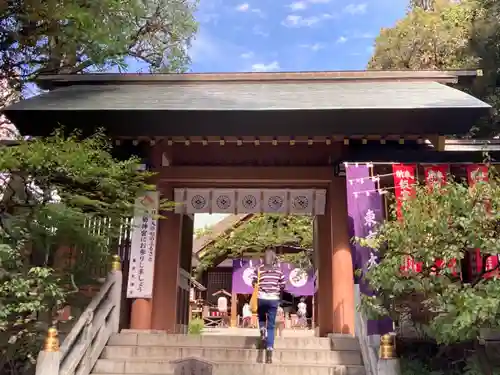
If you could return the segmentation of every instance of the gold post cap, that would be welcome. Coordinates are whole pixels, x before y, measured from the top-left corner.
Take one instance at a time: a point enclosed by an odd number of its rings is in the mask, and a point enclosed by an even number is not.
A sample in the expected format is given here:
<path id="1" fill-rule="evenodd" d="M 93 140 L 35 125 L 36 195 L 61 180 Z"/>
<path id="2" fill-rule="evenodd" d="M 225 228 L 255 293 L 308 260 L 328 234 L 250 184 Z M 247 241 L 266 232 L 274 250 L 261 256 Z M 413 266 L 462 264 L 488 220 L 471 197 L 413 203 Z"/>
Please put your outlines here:
<path id="1" fill-rule="evenodd" d="M 113 255 L 112 258 L 111 267 L 112 271 L 120 271 L 121 269 L 121 259 L 119 255 Z"/>
<path id="2" fill-rule="evenodd" d="M 380 348 L 379 355 L 380 359 L 391 359 L 396 358 L 395 347 L 395 336 L 390 334 L 386 334 L 380 337 Z"/>
<path id="3" fill-rule="evenodd" d="M 44 344 L 44 351 L 47 352 L 58 352 L 59 350 L 59 345 L 58 332 L 56 328 L 52 327 L 48 329 L 46 338 Z"/>

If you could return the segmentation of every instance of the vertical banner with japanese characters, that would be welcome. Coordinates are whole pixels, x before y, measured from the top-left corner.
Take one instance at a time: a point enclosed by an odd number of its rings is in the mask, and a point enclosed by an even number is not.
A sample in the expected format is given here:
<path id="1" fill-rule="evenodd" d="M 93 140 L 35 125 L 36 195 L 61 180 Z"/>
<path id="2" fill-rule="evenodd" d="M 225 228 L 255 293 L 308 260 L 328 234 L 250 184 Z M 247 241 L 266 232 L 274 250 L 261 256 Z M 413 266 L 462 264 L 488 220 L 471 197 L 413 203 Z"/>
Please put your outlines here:
<path id="1" fill-rule="evenodd" d="M 485 164 L 472 164 L 467 166 L 467 174 L 468 182 L 470 187 L 474 187 L 476 183 L 481 182 L 485 182 L 489 181 L 488 168 Z M 481 273 L 483 269 L 483 261 L 482 254 L 480 249 L 474 249 L 472 253 L 471 265 L 475 266 L 474 269 L 470 270 L 470 275 L 477 275 Z M 485 271 L 490 271 L 496 269 L 498 265 L 499 261 L 498 256 L 494 255 L 486 258 Z M 491 272 L 484 275 L 485 278 L 489 278 L 494 276 L 494 272 Z"/>
<path id="2" fill-rule="evenodd" d="M 411 197 L 414 197 L 416 193 L 415 186 L 416 181 L 415 174 L 416 166 L 412 165 L 394 164 L 393 169 L 394 180 L 395 196 L 397 203 L 397 215 L 398 219 L 402 219 L 403 215 L 402 207 L 405 200 Z"/>
<path id="3" fill-rule="evenodd" d="M 350 237 L 367 238 L 376 234 L 377 228 L 383 220 L 383 200 L 376 187 L 375 181 L 371 178 L 370 167 L 363 165 L 348 165 L 346 169 L 346 179 L 348 199 L 348 216 L 350 233 Z M 377 266 L 378 262 L 378 254 L 374 249 L 362 246 L 358 243 L 354 242 L 351 247 L 354 268 L 361 271 L 361 275 L 356 277 L 356 282 L 359 286 L 360 292 L 366 295 L 372 295 L 374 294 L 364 278 L 364 274 L 370 269 Z M 388 318 L 384 318 L 380 320 L 369 320 L 367 327 L 368 335 L 384 334 L 393 331 L 393 322 Z"/>
<path id="4" fill-rule="evenodd" d="M 435 186 L 441 187 L 445 185 L 447 181 L 447 177 L 449 168 L 449 165 L 432 165 L 424 167 L 424 171 L 426 184 L 429 189 L 431 189 Z"/>
<path id="5" fill-rule="evenodd" d="M 157 217 L 159 206 L 159 192 L 155 191 L 150 191 L 136 199 L 134 220 L 133 221 L 130 260 L 127 291 L 127 298 L 152 298 L 155 256 L 157 230 L 158 222 Z"/>
<path id="6" fill-rule="evenodd" d="M 433 165 L 425 166 L 424 169 L 425 181 L 426 185 L 430 191 L 436 187 L 441 187 L 446 186 L 449 169 L 449 165 L 445 164 L 441 165 Z M 436 271 L 437 273 L 446 266 L 453 271 L 451 272 L 455 277 L 457 274 L 457 264 L 456 259 L 450 260 L 447 265 L 445 263 L 442 259 L 437 259 L 435 263 Z"/>
<path id="7" fill-rule="evenodd" d="M 416 170 L 416 165 L 393 164 L 393 171 L 395 194 L 397 209 L 397 216 L 399 220 L 403 220 L 403 212 L 402 207 L 405 200 L 415 196 L 416 192 L 415 186 L 416 182 L 415 172 Z M 403 272 L 410 270 L 417 272 L 421 272 L 422 264 L 407 256 L 402 267 Z"/>

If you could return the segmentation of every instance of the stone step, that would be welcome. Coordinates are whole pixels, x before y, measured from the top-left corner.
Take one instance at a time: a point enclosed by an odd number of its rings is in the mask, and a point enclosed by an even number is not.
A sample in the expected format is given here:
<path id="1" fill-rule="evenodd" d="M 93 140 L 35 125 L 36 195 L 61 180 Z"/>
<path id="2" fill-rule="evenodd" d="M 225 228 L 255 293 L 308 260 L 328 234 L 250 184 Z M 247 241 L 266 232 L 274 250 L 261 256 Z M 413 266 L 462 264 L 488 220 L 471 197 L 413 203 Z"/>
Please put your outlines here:
<path id="1" fill-rule="evenodd" d="M 363 366 L 322 365 L 274 364 L 231 362 L 226 362 L 224 363 L 213 363 L 211 370 L 202 372 L 205 375 L 255 375 L 257 374 L 266 375 L 365 375 L 365 370 Z M 110 374 L 119 375 L 142 374 L 140 375 L 152 374 L 159 375 L 176 373 L 175 368 L 180 364 L 164 360 L 139 360 L 135 359 L 121 360 L 117 360 L 99 359 L 96 364 L 93 370 L 93 375 L 105 375 Z"/>
<path id="2" fill-rule="evenodd" d="M 122 333 L 114 335 L 110 338 L 108 345 L 113 346 L 162 346 L 185 347 L 221 348 L 258 349 L 260 341 L 256 336 L 203 336 L 189 335 L 167 334 L 163 332 L 158 333 Z M 325 349 L 339 351 L 353 351 L 360 350 L 358 339 L 350 336 L 338 336 L 333 338 L 305 337 L 294 337 L 276 338 L 275 343 L 275 349 Z"/>
<path id="3" fill-rule="evenodd" d="M 108 346 L 104 350 L 101 356 L 102 359 L 130 359 L 128 358 L 174 360 L 195 357 L 203 359 L 212 362 L 237 362 L 256 363 L 261 362 L 264 354 L 262 350 L 234 348 L 212 348 L 153 346 Z M 342 365 L 362 365 L 361 353 L 358 351 L 338 351 L 311 349 L 276 349 L 273 355 L 275 363 L 323 364 Z"/>

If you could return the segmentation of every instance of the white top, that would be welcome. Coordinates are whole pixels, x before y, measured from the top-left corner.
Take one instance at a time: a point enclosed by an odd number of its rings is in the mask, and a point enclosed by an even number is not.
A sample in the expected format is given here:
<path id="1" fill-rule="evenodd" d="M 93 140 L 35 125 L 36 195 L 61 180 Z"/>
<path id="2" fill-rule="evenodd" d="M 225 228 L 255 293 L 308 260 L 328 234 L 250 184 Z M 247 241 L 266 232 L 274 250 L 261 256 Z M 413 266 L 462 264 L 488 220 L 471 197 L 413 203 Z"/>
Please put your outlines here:
<path id="1" fill-rule="evenodd" d="M 300 302 L 298 305 L 298 311 L 301 315 L 305 316 L 307 313 L 307 304 L 303 302 Z"/>
<path id="2" fill-rule="evenodd" d="M 243 316 L 244 318 L 251 317 L 252 317 L 252 313 L 250 307 L 250 306 L 247 302 L 243 307 L 243 312 L 242 310 Z"/>
<path id="3" fill-rule="evenodd" d="M 219 312 L 227 312 L 228 304 L 227 298 L 224 296 L 222 296 L 218 298 L 217 304 Z"/>
<path id="4" fill-rule="evenodd" d="M 284 309 L 280 306 L 278 306 L 277 310 L 276 321 L 283 322 L 284 322 L 285 318 L 285 316 Z"/>

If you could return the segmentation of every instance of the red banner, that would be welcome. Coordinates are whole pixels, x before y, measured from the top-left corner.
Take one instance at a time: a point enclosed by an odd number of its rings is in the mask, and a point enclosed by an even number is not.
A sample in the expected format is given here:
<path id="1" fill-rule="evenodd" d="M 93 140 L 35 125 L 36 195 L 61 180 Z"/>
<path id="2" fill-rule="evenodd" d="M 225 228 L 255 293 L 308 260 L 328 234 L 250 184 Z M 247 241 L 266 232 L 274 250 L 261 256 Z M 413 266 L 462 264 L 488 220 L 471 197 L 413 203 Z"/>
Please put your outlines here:
<path id="1" fill-rule="evenodd" d="M 488 167 L 483 164 L 473 164 L 467 166 L 467 176 L 470 187 L 474 187 L 476 183 L 481 181 L 486 183 L 489 179 L 488 172 Z M 477 275 L 481 273 L 483 269 L 483 260 L 482 255 L 480 249 L 475 249 L 472 254 L 471 269 L 469 270 L 471 275 L 475 274 Z M 496 269 L 499 263 L 498 256 L 494 255 L 486 258 L 486 262 L 485 271 Z M 494 276 L 498 272 L 485 273 L 484 278 L 489 278 Z"/>
<path id="2" fill-rule="evenodd" d="M 436 185 L 440 186 L 440 187 L 444 186 L 447 182 L 447 177 L 449 166 L 447 165 L 434 165 L 432 166 L 426 166 L 424 169 L 426 185 L 431 189 Z"/>
<path id="3" fill-rule="evenodd" d="M 449 168 L 449 165 L 433 165 L 431 166 L 426 166 L 424 169 L 426 185 L 431 190 L 436 186 L 442 187 L 442 186 L 446 185 Z M 457 264 L 456 259 L 451 259 L 448 263 L 447 267 L 451 269 L 454 276 L 458 275 L 457 274 L 456 266 Z M 437 273 L 445 267 L 444 261 L 441 259 L 437 259 L 435 263 Z"/>
<path id="4" fill-rule="evenodd" d="M 488 181 L 488 168 L 486 165 L 478 164 L 472 164 L 467 166 L 467 174 L 468 182 L 470 187 L 474 187 L 476 183 L 481 181 L 486 182 Z"/>
<path id="5" fill-rule="evenodd" d="M 415 173 L 416 169 L 416 165 L 393 164 L 393 173 L 394 179 L 395 195 L 397 206 L 397 218 L 402 221 L 403 217 L 402 206 L 405 200 L 416 195 L 416 191 L 415 187 L 416 181 Z M 421 272 L 422 268 L 422 263 L 415 262 L 413 258 L 407 256 L 401 269 L 404 273 L 410 270 L 417 272 Z"/>
<path id="6" fill-rule="evenodd" d="M 415 174 L 416 166 L 412 165 L 394 164 L 393 169 L 395 191 L 395 195 L 397 203 L 397 215 L 398 219 L 402 219 L 402 207 L 404 200 L 415 196 L 416 192 L 415 186 L 416 182 Z"/>

